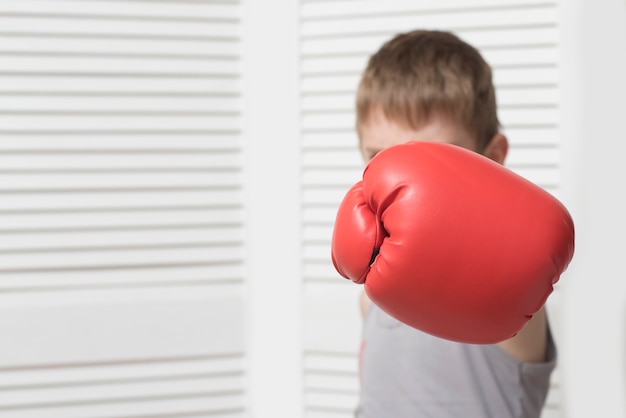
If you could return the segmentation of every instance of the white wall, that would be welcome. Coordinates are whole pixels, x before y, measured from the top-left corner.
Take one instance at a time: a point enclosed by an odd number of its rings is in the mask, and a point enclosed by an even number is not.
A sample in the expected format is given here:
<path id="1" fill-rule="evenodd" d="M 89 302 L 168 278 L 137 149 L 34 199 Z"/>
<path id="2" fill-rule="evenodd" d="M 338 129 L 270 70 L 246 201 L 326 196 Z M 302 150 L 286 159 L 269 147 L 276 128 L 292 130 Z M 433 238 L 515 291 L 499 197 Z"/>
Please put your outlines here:
<path id="1" fill-rule="evenodd" d="M 626 280 L 624 269 L 624 237 L 626 233 L 626 194 L 624 184 L 626 177 L 626 134 L 624 130 L 626 85 L 626 3 L 620 0 L 586 1 L 563 1 L 563 48 L 564 61 L 563 75 L 564 135 L 569 139 L 564 153 L 565 169 L 563 183 L 565 189 L 564 198 L 572 209 L 577 227 L 577 248 L 575 258 L 570 270 L 563 314 L 562 355 L 565 417 L 569 418 L 626 416 Z"/>

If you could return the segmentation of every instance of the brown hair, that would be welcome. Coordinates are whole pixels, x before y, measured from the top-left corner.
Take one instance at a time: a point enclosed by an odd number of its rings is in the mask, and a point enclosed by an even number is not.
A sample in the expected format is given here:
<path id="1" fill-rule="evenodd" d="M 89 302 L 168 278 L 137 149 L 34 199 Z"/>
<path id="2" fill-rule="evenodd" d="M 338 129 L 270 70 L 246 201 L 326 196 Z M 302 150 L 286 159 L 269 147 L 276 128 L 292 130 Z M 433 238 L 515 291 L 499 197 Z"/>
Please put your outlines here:
<path id="1" fill-rule="evenodd" d="M 493 136 L 498 133 L 500 126 L 497 116 L 496 101 L 491 69 L 476 49 L 450 32 L 418 30 L 397 35 L 381 47 L 370 59 L 361 79 L 357 94 L 357 128 L 365 124 L 373 111 L 382 110 L 386 118 L 412 129 L 419 129 L 435 115 L 440 116 L 454 123 L 459 123 L 476 139 L 479 151 L 483 151 Z"/>

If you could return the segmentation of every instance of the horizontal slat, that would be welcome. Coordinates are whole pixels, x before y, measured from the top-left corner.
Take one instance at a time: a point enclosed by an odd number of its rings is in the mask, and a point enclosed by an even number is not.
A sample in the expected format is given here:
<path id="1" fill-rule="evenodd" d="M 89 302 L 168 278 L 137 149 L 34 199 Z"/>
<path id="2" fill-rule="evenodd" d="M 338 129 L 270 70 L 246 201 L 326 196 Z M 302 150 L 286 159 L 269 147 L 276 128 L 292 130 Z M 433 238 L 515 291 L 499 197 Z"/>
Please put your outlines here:
<path id="1" fill-rule="evenodd" d="M 352 41 L 348 42 L 333 42 L 326 47 L 332 48 L 323 53 L 304 55 L 302 62 L 302 75 L 307 76 L 342 74 L 359 76 L 367 64 L 368 57 L 379 48 L 380 44 L 376 43 L 366 43 L 362 45 L 362 49 L 360 53 L 359 44 Z M 540 45 L 536 46 L 532 45 L 524 48 L 500 49 L 486 49 L 481 51 L 487 62 L 491 65 L 495 72 L 499 70 L 517 66 L 523 68 L 534 66 L 540 67 L 555 66 L 555 55 L 557 51 L 555 45 Z M 492 36 L 497 36 L 498 32 L 494 32 Z"/>
<path id="2" fill-rule="evenodd" d="M 239 39 L 239 27 L 236 20 L 225 20 L 221 21 L 217 18 L 209 16 L 193 16 L 174 18 L 167 16 L 160 18 L 148 17 L 144 15 L 124 16 L 90 14 L 65 14 L 56 12 L 48 14 L 12 14 L 4 12 L 4 6 L 0 10 L 0 33 L 16 33 L 24 32 L 36 34 L 40 33 L 85 36 L 115 34 L 115 36 L 152 36 L 161 38 L 186 36 L 191 37 L 213 37 L 219 39 Z"/>
<path id="3" fill-rule="evenodd" d="M 317 168 L 305 169 L 302 174 L 302 183 L 305 188 L 327 186 L 333 187 L 351 184 L 361 180 L 363 171 L 362 167 L 355 166 L 355 168 L 349 169 L 342 169 L 334 167 L 324 168 Z"/>
<path id="4" fill-rule="evenodd" d="M 534 125 L 556 125 L 559 121 L 559 114 L 558 110 L 555 106 L 535 107 L 512 107 L 500 109 L 499 114 L 501 122 L 505 125 L 514 125 L 514 126 L 527 124 Z M 302 126 L 304 130 L 325 128 L 328 129 L 350 129 L 355 127 L 355 115 L 353 111 L 346 112 L 328 111 L 330 112 L 305 114 L 302 118 Z"/>
<path id="5" fill-rule="evenodd" d="M 336 391 L 324 391 L 306 390 L 304 400 L 306 410 L 307 409 L 316 409 L 336 411 L 343 411 L 349 416 L 348 414 L 353 413 L 357 405 L 358 397 L 356 393 L 349 392 L 347 393 Z"/>
<path id="6" fill-rule="evenodd" d="M 307 151 L 318 152 L 334 152 L 334 149 L 353 154 L 346 157 L 348 161 L 355 161 L 361 157 L 357 150 L 358 142 L 357 134 L 355 129 L 336 132 L 305 132 L 302 136 L 303 145 Z M 544 126 L 540 127 L 528 126 L 503 126 L 503 131 L 507 136 L 510 142 L 515 145 L 526 146 L 538 145 L 543 146 L 553 146 L 558 144 L 560 136 L 558 126 Z M 511 153 L 517 152 L 512 149 Z"/>
<path id="7" fill-rule="evenodd" d="M 178 173 L 109 173 L 105 174 L 99 173 L 83 173 L 79 175 L 67 173 L 60 173 L 56 174 L 48 173 L 39 175 L 33 174 L 0 174 L 0 192 L 22 192 L 30 190 L 36 190 L 41 192 L 72 189 L 91 189 L 95 191 L 101 189 L 108 189 L 165 188 L 205 187 L 238 188 L 241 183 L 241 177 L 237 171 L 225 169 L 221 171 L 208 172 Z"/>
<path id="8" fill-rule="evenodd" d="M 237 21 L 240 14 L 239 1 L 202 2 L 196 1 L 151 1 L 148 8 L 145 1 L 114 1 L 98 0 L 85 2 L 73 0 L 57 0 L 53 2 L 45 0 L 3 0 L 0 10 L 5 15 L 13 14 L 58 16 L 73 16 L 77 19 L 82 19 L 88 15 L 96 16 L 102 19 L 118 20 L 129 19 L 140 19 L 165 21 L 178 19 L 187 20 L 203 17 L 218 21 L 222 20 L 229 22 Z"/>
<path id="9" fill-rule="evenodd" d="M 499 107 L 499 109 L 507 109 L 512 107 L 525 106 L 556 106 L 558 102 L 558 90 L 557 86 L 548 86 L 544 87 L 538 87 L 510 88 L 502 87 L 496 91 Z M 302 111 L 305 115 L 309 113 L 320 112 L 330 112 L 335 111 L 346 112 L 355 110 L 355 92 L 351 93 L 342 93 L 323 95 L 304 95 L 301 101 Z"/>
<path id="10" fill-rule="evenodd" d="M 325 205 L 337 205 L 337 207 L 352 184 L 352 183 L 344 185 L 340 185 L 335 187 L 315 188 L 309 188 L 305 189 L 302 195 L 303 203 L 307 205 L 313 204 L 318 205 L 320 204 Z"/>
<path id="11" fill-rule="evenodd" d="M 155 74 L 127 73 L 110 74 L 63 73 L 29 72 L 31 73 L 9 74 L 0 72 L 0 91 L 44 92 L 49 91 L 81 92 L 85 91 L 96 92 L 123 92 L 127 93 L 147 91 L 165 93 L 223 93 L 238 94 L 241 90 L 241 83 L 239 79 L 233 78 L 190 77 L 185 72 L 165 74 L 158 78 Z"/>
<path id="12" fill-rule="evenodd" d="M 338 274 L 332 266 L 332 263 L 327 262 L 323 263 L 303 263 L 303 275 L 306 283 L 322 283 L 331 285 L 335 285 L 338 281 L 342 282 L 346 280 Z M 357 323 L 353 323 L 352 326 L 358 326 Z"/>
<path id="13" fill-rule="evenodd" d="M 493 68 L 496 73 L 500 70 L 515 67 L 530 67 L 534 66 L 541 67 L 552 67 L 556 66 L 556 58 L 558 51 L 556 44 L 544 44 L 542 45 L 529 45 L 526 47 L 504 48 L 482 49 L 480 51 L 487 63 Z M 493 36 L 497 36 L 498 32 L 494 32 Z"/>
<path id="14" fill-rule="evenodd" d="M 357 37 L 359 38 L 327 39 L 303 42 L 303 61 L 302 73 L 306 75 L 342 72 L 359 72 L 363 70 L 369 56 L 377 50 L 388 37 L 378 38 Z M 518 47 L 489 47 L 479 48 L 487 62 L 496 70 L 500 67 L 540 65 L 554 65 L 556 61 L 555 54 L 557 45 L 544 42 L 539 44 L 525 44 Z M 496 31 L 491 36 L 499 36 Z M 515 36 L 523 36 L 527 35 L 522 33 Z"/>
<path id="15" fill-rule="evenodd" d="M 150 381 L 128 382 L 121 381 L 111 384 L 85 383 L 78 385 L 39 388 L 34 388 L 27 390 L 13 390 L 0 400 L 0 411 L 5 410 L 28 408 L 38 405 L 52 405 L 72 403 L 95 403 L 116 401 L 121 403 L 130 400 L 139 398 L 204 397 L 218 399 L 225 395 L 243 394 L 243 380 L 241 376 L 208 377 L 197 376 L 199 377 L 179 378 L 173 382 L 166 379 L 161 381 L 157 380 Z"/>
<path id="16" fill-rule="evenodd" d="M 176 248 L 138 248 L 134 250 L 122 247 L 105 250 L 95 249 L 91 251 L 77 251 L 43 253 L 4 253 L 0 260 L 0 273 L 39 270 L 64 270 L 114 268 L 122 269 L 127 267 L 132 268 L 157 264 L 177 264 L 192 263 L 227 264 L 239 262 L 244 259 L 244 251 L 242 245 L 225 245 L 215 246 L 210 245 L 202 247 Z M 80 257 L 75 256 L 80 252 Z"/>
<path id="17" fill-rule="evenodd" d="M 497 56 L 498 52 L 510 49 L 521 52 L 517 62 L 524 56 L 529 62 L 538 63 L 555 62 L 555 56 L 546 54 L 545 51 L 549 48 L 555 48 L 558 42 L 558 32 L 555 27 L 548 25 L 540 27 L 484 28 L 469 31 L 455 30 L 455 34 L 465 41 L 487 54 L 491 53 Z M 387 33 L 376 34 L 360 33 L 338 37 L 319 37 L 303 38 L 301 53 L 303 57 L 321 57 L 337 55 L 337 60 L 342 58 L 339 54 L 348 54 L 350 57 L 343 57 L 343 62 L 348 65 L 345 70 L 356 69 L 357 60 L 351 57 L 362 54 L 368 56 L 375 51 L 398 32 L 397 28 L 394 28 Z M 533 50 L 537 53 L 533 55 L 528 53 Z M 305 72 L 311 68 L 304 67 Z"/>
<path id="18" fill-rule="evenodd" d="M 303 95 L 301 102 L 301 107 L 303 114 L 314 112 L 323 112 L 340 111 L 345 112 L 350 111 L 354 111 L 355 107 L 355 97 L 356 91 L 353 93 L 345 93 L 337 92 L 336 94 L 330 93 L 326 95 Z"/>
<path id="19" fill-rule="evenodd" d="M 0 202 L 0 210 L 31 210 L 45 208 L 53 210 L 72 208 L 76 209 L 87 208 L 97 208 L 101 209 L 114 208 L 123 208 L 143 206 L 167 206 L 174 202 L 181 205 L 203 205 L 214 204 L 237 205 L 242 202 L 243 195 L 241 190 L 212 190 L 208 188 L 197 188 L 195 189 L 171 190 L 164 189 L 156 190 L 145 189 L 141 191 L 137 190 L 91 192 L 87 190 L 75 190 L 71 192 L 59 192 L 52 194 L 12 194 L 3 196 Z"/>
<path id="20" fill-rule="evenodd" d="M 351 93 L 356 92 L 360 78 L 360 74 L 354 73 L 356 74 L 344 75 L 336 75 L 309 77 L 304 77 L 301 82 L 301 92 L 305 94 L 317 93 L 315 94 L 328 93 L 334 94 L 341 93 Z"/>
<path id="21" fill-rule="evenodd" d="M 304 251 L 303 258 L 308 261 L 321 262 L 326 262 L 330 261 L 331 248 L 330 245 L 330 235 L 323 243 L 318 243 L 308 242 L 306 246 Z"/>
<path id="22" fill-rule="evenodd" d="M 509 165 L 509 168 L 517 174 L 525 178 L 539 186 L 545 189 L 553 189 L 558 188 L 561 180 L 560 170 L 558 166 L 535 167 L 522 165 L 516 166 Z M 549 190 L 547 191 L 553 192 L 553 190 Z"/>
<path id="23" fill-rule="evenodd" d="M 303 208 L 302 218 L 305 225 L 326 225 L 333 224 L 336 216 L 338 207 L 336 207 L 331 205 L 327 206 L 323 206 L 310 206 Z"/>
<path id="24" fill-rule="evenodd" d="M 354 418 L 354 411 L 352 410 L 348 411 L 340 409 L 341 410 L 337 410 L 329 408 L 316 408 L 310 407 L 305 410 L 305 418 Z"/>
<path id="25" fill-rule="evenodd" d="M 344 376 L 357 376 L 358 370 L 358 346 L 348 352 L 341 352 L 321 350 L 311 350 L 305 349 L 303 361 L 303 366 L 305 373 L 318 373 L 324 371 L 330 373 L 335 373 Z M 328 285 L 316 285 L 316 287 L 331 290 L 338 288 Z M 355 298 L 355 309 L 357 307 Z"/>
<path id="26" fill-rule="evenodd" d="M 324 223 L 325 224 L 304 225 L 303 236 L 304 241 L 310 243 L 329 242 L 332 236 L 334 223 L 331 219 L 330 222 Z M 333 207 L 338 208 L 340 201 L 336 200 L 334 204 L 329 202 L 329 207 Z M 341 191 L 342 196 L 347 190 L 346 189 Z"/>
<path id="27" fill-rule="evenodd" d="M 105 384 L 117 382 L 132 382 L 155 381 L 171 379 L 201 377 L 226 378 L 241 377 L 245 370 L 244 358 L 238 354 L 229 355 L 202 356 L 183 358 L 159 359 L 151 359 L 123 362 L 82 363 L 55 365 L 44 367 L 3 369 L 1 389 L 25 390 L 50 386 L 65 386 L 85 384 Z"/>
<path id="28" fill-rule="evenodd" d="M 541 127 L 525 126 L 504 126 L 503 130 L 512 145 L 529 146 L 536 145 L 543 146 L 555 146 L 560 142 L 559 126 L 545 126 Z M 517 152 L 515 148 L 510 151 L 511 155 L 516 152 Z"/>
<path id="29" fill-rule="evenodd" d="M 500 0 L 473 0 L 470 4 L 463 0 L 441 0 L 435 3 L 425 2 L 416 2 L 412 0 L 396 0 L 392 2 L 382 3 L 375 0 L 366 0 L 312 1 L 303 0 L 301 15 L 304 19 L 309 18 L 321 19 L 339 15 L 347 16 L 372 15 L 380 15 L 413 11 L 419 11 L 425 13 L 438 13 L 458 9 L 462 9 L 467 11 L 493 8 L 498 9 L 531 7 L 536 6 L 544 6 L 548 2 L 539 0 L 519 0 L 509 1 L 505 4 Z"/>
<path id="30" fill-rule="evenodd" d="M 86 290 L 100 291 L 111 289 L 131 289 L 136 288 L 147 289 L 152 288 L 193 287 L 222 284 L 229 284 L 236 285 L 244 282 L 245 274 L 245 267 L 242 262 L 223 263 L 219 264 L 206 262 L 194 263 L 164 264 L 155 260 L 153 264 L 134 268 L 128 266 L 117 268 L 100 269 L 54 270 L 37 270 L 2 273 L 2 280 L 0 284 L 0 291 L 9 293 L 20 292 L 36 293 L 41 292 L 66 292 L 72 290 Z M 77 251 L 76 256 L 81 254 Z"/>
<path id="31" fill-rule="evenodd" d="M 357 54 L 349 42 L 344 53 L 337 52 L 333 53 L 326 51 L 318 55 L 302 56 L 301 67 L 301 74 L 305 77 L 313 75 L 346 73 L 351 74 L 360 74 L 365 68 L 370 55 L 378 48 L 379 44 L 368 44 L 363 52 Z"/>
<path id="32" fill-rule="evenodd" d="M 550 105 L 557 106 L 559 102 L 559 91 L 557 86 L 553 85 L 552 86 L 538 87 L 526 87 L 518 88 L 512 87 L 508 88 L 504 86 L 497 89 L 496 93 L 499 109 L 505 109 L 516 106 L 545 106 Z"/>
<path id="33" fill-rule="evenodd" d="M 152 208 L 139 208 L 129 211 L 72 211 L 62 212 L 46 211 L 43 207 L 33 213 L 22 211 L 0 213 L 0 234 L 9 230 L 30 233 L 43 229 L 62 231 L 66 228 L 76 230 L 94 228 L 102 230 L 109 228 L 114 228 L 118 230 L 159 226 L 165 229 L 178 226 L 209 225 L 222 226 L 239 224 L 243 218 L 243 211 L 241 207 L 231 206 L 221 208 L 216 205 L 215 209 L 208 206 L 195 208 L 175 207 L 159 209 L 158 207 Z M 4 243 L 0 243 L 0 249 L 7 247 L 11 247 L 10 243 Z M 205 240 L 210 241 L 215 238 L 209 235 Z"/>
<path id="34" fill-rule="evenodd" d="M 337 132 L 333 133 L 329 132 L 319 133 L 303 132 L 301 135 L 301 139 L 305 150 L 319 148 L 331 149 L 336 148 L 342 148 L 351 150 L 357 154 L 358 137 L 355 129 L 351 129 L 344 132 Z"/>
<path id="35" fill-rule="evenodd" d="M 517 86 L 529 86 L 535 88 L 538 86 L 553 88 L 558 84 L 559 73 L 557 68 L 552 66 L 544 67 L 537 66 L 525 68 L 521 67 L 502 68 L 495 70 L 493 76 L 496 89 L 505 88 L 509 88 Z M 307 94 L 320 93 L 343 94 L 349 94 L 355 92 L 360 80 L 360 73 L 345 75 L 330 75 L 310 77 L 303 77 L 301 85 L 302 93 Z"/>
<path id="36" fill-rule="evenodd" d="M 9 410 L 5 416 L 0 410 L 0 418 L 41 418 L 43 414 L 48 417 L 79 418 L 116 418 L 120 416 L 138 418 L 150 417 L 161 418 L 244 418 L 248 416 L 245 412 L 245 396 L 241 394 L 227 394 L 217 398 L 209 396 L 195 395 L 186 396 L 154 397 L 136 398 L 123 401 L 117 400 L 104 401 L 100 403 L 79 402 L 47 407 L 43 406 L 30 409 L 23 409 Z"/>
<path id="37" fill-rule="evenodd" d="M 226 59 L 238 61 L 241 50 L 239 42 L 234 38 L 193 37 L 125 36 L 104 35 L 99 36 L 93 35 L 89 37 L 76 35 L 49 34 L 23 31 L 16 33 L 7 33 L 0 30 L 0 36 L 11 41 L 3 43 L 0 51 L 9 55 L 30 52 L 37 52 L 41 54 L 61 55 L 65 54 L 78 55 L 108 56 L 114 59 L 126 57 L 132 57 L 150 59 L 158 58 L 201 59 Z"/>
<path id="38" fill-rule="evenodd" d="M 183 129 L 217 131 L 230 131 L 237 132 L 241 124 L 239 115 L 227 116 L 216 116 L 206 112 L 199 112 L 195 113 L 171 111 L 157 112 L 135 112 L 137 113 L 111 111 L 105 113 L 72 111 L 72 112 L 47 111 L 18 114 L 9 114 L 5 112 L 2 116 L 2 128 L 8 131 L 17 130 L 33 131 L 62 130 L 100 130 L 115 129 L 140 130 L 144 129 L 167 130 Z"/>
<path id="39" fill-rule="evenodd" d="M 348 14 L 331 13 L 326 16 L 308 16 L 303 12 L 303 18 L 301 33 L 304 37 L 315 36 L 339 36 L 357 33 L 369 33 L 381 31 L 391 31 L 400 32 L 416 28 L 435 29 L 447 28 L 455 30 L 483 29 L 487 26 L 494 26 L 500 28 L 521 27 L 543 25 L 553 25 L 558 18 L 558 10 L 554 4 L 541 3 L 535 7 L 476 9 L 467 8 L 451 9 L 438 12 L 426 13 L 422 11 L 399 7 L 394 11 L 379 13 L 367 10 L 367 3 L 362 3 Z"/>
<path id="40" fill-rule="evenodd" d="M 547 67 L 509 68 L 502 68 L 494 71 L 493 76 L 494 82 L 496 89 L 514 86 L 525 86 L 536 87 L 537 85 L 552 88 L 558 85 L 559 79 L 559 69 L 555 66 L 545 66 Z"/>
<path id="41" fill-rule="evenodd" d="M 175 131 L 157 131 L 135 132 L 106 130 L 86 132 L 82 131 L 45 132 L 41 133 L 33 132 L 15 132 L 11 134 L 5 132 L 0 143 L 0 152 L 17 150 L 22 151 L 53 150 L 57 152 L 64 150 L 75 151 L 113 152 L 122 153 L 126 151 L 133 153 L 143 152 L 149 154 L 156 154 L 169 151 L 173 153 L 179 153 L 191 150 L 195 152 L 213 152 L 217 153 L 232 152 L 241 148 L 241 136 L 230 133 L 213 133 L 202 131 L 179 130 Z"/>
<path id="42" fill-rule="evenodd" d="M 39 72 L 78 72 L 87 74 L 118 73 L 137 72 L 147 74 L 157 74 L 178 73 L 182 67 L 186 74 L 208 76 L 212 75 L 219 76 L 236 76 L 240 70 L 238 61 L 228 59 L 179 59 L 175 57 L 161 58 L 157 57 L 149 59 L 134 56 L 116 58 L 87 55 L 83 57 L 39 55 L 27 56 L 19 56 L 4 54 L 0 50 L 0 72 L 17 73 L 28 73 L 35 69 Z"/>
<path id="43" fill-rule="evenodd" d="M 542 67 L 514 68 L 502 68 L 494 71 L 494 82 L 496 89 L 526 86 L 534 87 L 539 86 L 553 88 L 558 84 L 558 69 L 555 67 Z M 307 77 L 303 78 L 301 86 L 303 94 L 309 94 L 316 93 L 349 94 L 355 92 L 359 82 L 360 74 L 352 74 L 350 75 L 334 75 L 315 77 Z"/>
<path id="44" fill-rule="evenodd" d="M 304 386 L 306 390 L 332 390 L 355 393 L 358 391 L 359 385 L 357 374 L 345 375 L 322 371 L 318 372 L 312 371 L 308 371 L 304 377 Z"/>
<path id="45" fill-rule="evenodd" d="M 545 146 L 540 147 L 531 147 L 511 148 L 506 159 L 506 165 L 514 167 L 558 167 L 561 160 L 561 155 L 560 151 L 557 147 Z"/>
<path id="46" fill-rule="evenodd" d="M 164 112 L 168 111 L 181 112 L 198 112 L 235 114 L 241 110 L 241 99 L 237 97 L 183 96 L 171 96 L 135 97 L 131 96 L 123 97 L 79 96 L 47 94 L 43 92 L 38 96 L 12 96 L 8 94 L 2 95 L 0 103 L 0 114 L 5 111 L 34 111 L 48 109 L 53 109 L 58 112 L 85 111 L 98 112 L 135 112 L 139 111 L 150 112 Z"/>
<path id="47" fill-rule="evenodd" d="M 303 155 L 303 166 L 306 168 L 317 168 L 326 167 L 330 169 L 342 168 L 355 169 L 362 169 L 364 164 L 360 155 L 356 149 L 337 149 L 332 152 L 328 152 L 324 150 L 320 151 L 311 150 Z"/>
<path id="48" fill-rule="evenodd" d="M 499 113 L 500 122 L 504 125 L 521 126 L 519 125 L 542 126 L 557 126 L 560 121 L 560 113 L 558 108 L 552 104 L 547 106 L 525 106 L 500 108 Z"/>
<path id="49" fill-rule="evenodd" d="M 216 170 L 217 169 L 238 168 L 242 157 L 237 151 L 219 152 L 135 152 L 82 152 L 60 151 L 47 154 L 43 153 L 14 153 L 8 152 L 0 153 L 0 170 L 22 170 L 27 169 L 50 170 L 54 169 L 65 170 L 121 170 L 160 169 L 164 170 L 178 168 L 182 169 L 201 168 Z"/>
<path id="50" fill-rule="evenodd" d="M 556 46 L 560 40 L 560 33 L 558 26 L 555 22 L 547 22 L 543 24 L 533 24 L 526 26 L 517 26 L 492 28 L 488 25 L 484 28 L 479 28 L 475 30 L 459 30 L 455 32 L 460 38 L 482 51 L 497 49 L 516 49 L 520 48 L 524 49 L 529 45 L 549 45 Z M 549 61 L 553 62 L 556 57 L 552 56 Z"/>

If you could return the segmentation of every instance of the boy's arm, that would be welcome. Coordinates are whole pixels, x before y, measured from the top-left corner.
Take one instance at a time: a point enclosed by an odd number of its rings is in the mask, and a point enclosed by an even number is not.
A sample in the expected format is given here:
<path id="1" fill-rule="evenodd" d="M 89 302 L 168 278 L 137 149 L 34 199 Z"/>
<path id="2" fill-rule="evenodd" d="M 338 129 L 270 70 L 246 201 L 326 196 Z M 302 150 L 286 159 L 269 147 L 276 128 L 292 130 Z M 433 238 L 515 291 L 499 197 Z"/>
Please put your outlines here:
<path id="1" fill-rule="evenodd" d="M 542 362 L 546 360 L 547 333 L 547 318 L 544 306 L 542 307 L 517 335 L 498 344 L 504 351 L 514 358 L 522 362 L 537 363 Z"/>
<path id="2" fill-rule="evenodd" d="M 547 320 L 545 308 L 541 308 L 517 335 L 498 344 L 502 350 L 518 361 L 532 363 L 539 363 L 546 360 L 547 337 Z M 363 319 L 371 305 L 371 301 L 365 292 L 362 289 L 359 300 L 359 308 Z"/>
<path id="3" fill-rule="evenodd" d="M 370 308 L 371 302 L 364 290 L 361 290 L 361 292 L 359 300 L 359 307 L 362 319 L 366 316 L 367 312 Z"/>

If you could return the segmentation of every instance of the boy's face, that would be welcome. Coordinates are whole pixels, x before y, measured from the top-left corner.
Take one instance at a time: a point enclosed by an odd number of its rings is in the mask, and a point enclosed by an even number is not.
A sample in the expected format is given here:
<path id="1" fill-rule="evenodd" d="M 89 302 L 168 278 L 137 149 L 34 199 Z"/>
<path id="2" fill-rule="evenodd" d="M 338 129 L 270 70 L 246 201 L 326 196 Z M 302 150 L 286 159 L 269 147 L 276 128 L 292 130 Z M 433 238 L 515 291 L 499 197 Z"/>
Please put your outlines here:
<path id="1" fill-rule="evenodd" d="M 421 141 L 447 143 L 463 147 L 473 151 L 477 151 L 477 143 L 465 129 L 455 125 L 436 118 L 419 129 L 415 130 L 389 120 L 379 111 L 373 113 L 365 124 L 359 127 L 359 147 L 363 160 L 367 163 L 380 151 L 391 146 L 417 140 Z"/>

